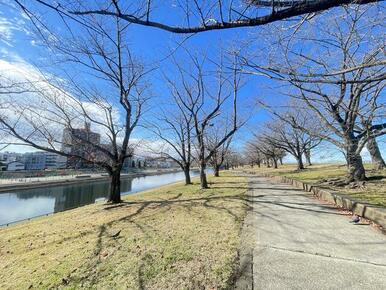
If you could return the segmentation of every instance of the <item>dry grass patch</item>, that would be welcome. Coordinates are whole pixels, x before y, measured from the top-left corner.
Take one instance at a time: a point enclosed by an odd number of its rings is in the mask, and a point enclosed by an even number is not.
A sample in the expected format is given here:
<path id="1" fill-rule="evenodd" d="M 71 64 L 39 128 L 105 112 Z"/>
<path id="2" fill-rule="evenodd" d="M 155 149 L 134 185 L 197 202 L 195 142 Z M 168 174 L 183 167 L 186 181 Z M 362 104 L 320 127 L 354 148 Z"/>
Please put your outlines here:
<path id="1" fill-rule="evenodd" d="M 277 169 L 261 167 L 252 169 L 258 173 L 268 173 L 275 175 L 286 176 L 301 181 L 318 185 L 352 197 L 357 200 L 379 206 L 383 206 L 386 207 L 386 170 L 378 171 L 371 170 L 371 164 L 365 164 L 366 176 L 370 179 L 365 182 L 363 186 L 359 186 L 355 188 L 350 188 L 350 186 L 337 186 L 332 184 L 328 184 L 327 180 L 342 179 L 346 176 L 346 165 L 328 164 L 320 164 L 316 165 L 313 165 L 301 171 L 297 171 L 295 165 L 286 165 L 282 166 Z"/>
<path id="2" fill-rule="evenodd" d="M 247 178 L 229 175 L 218 178 L 210 178 L 211 188 L 204 191 L 200 190 L 197 184 L 186 186 L 180 184 L 168 186 L 127 197 L 124 204 L 117 205 L 95 204 L 6 228 L 0 229 L 0 289 L 77 289 L 81 288 L 106 289 L 222 289 L 227 287 L 232 274 L 239 244 L 239 233 L 247 206 L 243 196 L 247 190 Z"/>

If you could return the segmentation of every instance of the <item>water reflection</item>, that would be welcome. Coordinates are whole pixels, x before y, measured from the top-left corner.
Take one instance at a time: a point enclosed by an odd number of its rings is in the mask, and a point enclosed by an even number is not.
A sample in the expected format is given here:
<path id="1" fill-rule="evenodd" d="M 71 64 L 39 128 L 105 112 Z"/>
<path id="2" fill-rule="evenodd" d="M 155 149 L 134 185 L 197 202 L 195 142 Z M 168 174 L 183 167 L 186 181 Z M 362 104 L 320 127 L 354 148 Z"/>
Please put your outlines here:
<path id="1" fill-rule="evenodd" d="M 9 223 L 41 215 L 62 211 L 92 203 L 99 199 L 103 199 L 107 197 L 109 186 L 108 181 L 99 181 L 97 182 L 83 183 L 45 188 L 30 189 L 16 192 L 0 194 L 0 225 Z M 121 192 L 124 195 L 140 191 L 183 180 L 184 175 L 181 171 L 177 173 L 173 173 L 134 178 L 128 178 L 122 179 L 121 186 Z M 193 176 L 198 175 L 194 171 Z"/>

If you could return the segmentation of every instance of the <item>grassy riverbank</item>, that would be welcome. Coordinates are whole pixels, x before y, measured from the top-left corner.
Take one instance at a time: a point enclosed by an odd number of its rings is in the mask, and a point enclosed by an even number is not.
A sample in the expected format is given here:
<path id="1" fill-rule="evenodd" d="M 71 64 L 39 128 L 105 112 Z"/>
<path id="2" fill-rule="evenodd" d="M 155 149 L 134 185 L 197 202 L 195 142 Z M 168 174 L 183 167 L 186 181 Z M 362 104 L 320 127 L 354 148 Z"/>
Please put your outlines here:
<path id="1" fill-rule="evenodd" d="M 210 178 L 211 188 L 202 192 L 197 185 L 187 186 L 180 184 L 171 185 L 127 197 L 124 204 L 117 205 L 95 204 L 6 228 L 0 229 L 0 289 L 39 289 L 62 288 L 75 289 L 82 288 L 109 289 L 202 289 L 225 288 L 231 278 L 239 244 L 239 233 L 246 209 L 246 205 L 243 196 L 247 189 L 246 178 L 233 176 L 228 174 L 219 178 Z M 119 232 L 118 237 L 112 237 Z"/>
<path id="2" fill-rule="evenodd" d="M 269 173 L 273 175 L 278 175 L 285 176 L 308 183 L 316 184 L 321 186 L 352 197 L 354 199 L 380 206 L 386 207 L 386 170 L 378 171 L 371 170 L 371 164 L 365 164 L 366 172 L 366 176 L 370 179 L 364 183 L 364 185 L 353 188 L 349 186 L 338 186 L 333 184 L 335 180 L 344 179 L 346 172 L 346 165 L 328 164 L 319 164 L 317 165 L 313 165 L 301 171 L 297 171 L 295 165 L 285 165 L 281 166 L 277 169 L 263 167 L 259 168 L 256 167 L 252 169 L 258 173 Z"/>

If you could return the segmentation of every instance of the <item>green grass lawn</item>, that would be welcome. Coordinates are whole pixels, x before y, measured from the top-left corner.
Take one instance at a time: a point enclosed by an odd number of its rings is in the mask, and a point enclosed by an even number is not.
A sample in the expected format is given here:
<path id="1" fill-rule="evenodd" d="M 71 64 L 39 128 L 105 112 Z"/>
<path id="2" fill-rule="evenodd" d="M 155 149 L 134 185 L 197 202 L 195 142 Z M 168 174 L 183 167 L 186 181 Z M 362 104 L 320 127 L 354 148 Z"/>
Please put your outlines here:
<path id="1" fill-rule="evenodd" d="M 365 164 L 366 172 L 366 176 L 371 178 L 378 177 L 383 177 L 378 179 L 373 179 L 366 181 L 364 186 L 356 188 L 340 187 L 326 184 L 324 181 L 334 178 L 344 178 L 346 174 L 346 165 L 328 164 L 316 164 L 318 165 L 313 165 L 301 171 L 297 171 L 295 165 L 285 165 L 281 166 L 277 169 L 262 167 L 260 168 L 254 167 L 253 170 L 258 173 L 263 173 L 261 172 L 269 173 L 273 175 L 279 175 L 284 176 L 308 183 L 317 184 L 321 186 L 352 197 L 357 200 L 376 205 L 386 207 L 386 170 L 378 171 L 371 170 L 371 164 Z"/>
<path id="2" fill-rule="evenodd" d="M 191 186 L 176 184 L 126 197 L 124 203 L 119 205 L 95 204 L 64 212 L 6 228 L 0 229 L 0 289 L 82 289 L 220 289 L 227 288 L 233 273 L 240 240 L 239 234 L 247 206 L 243 196 L 247 190 L 247 178 L 234 176 L 228 173 L 222 177 L 209 179 L 212 188 L 204 191 L 200 190 L 197 183 Z M 119 237 L 111 237 L 120 230 Z"/>

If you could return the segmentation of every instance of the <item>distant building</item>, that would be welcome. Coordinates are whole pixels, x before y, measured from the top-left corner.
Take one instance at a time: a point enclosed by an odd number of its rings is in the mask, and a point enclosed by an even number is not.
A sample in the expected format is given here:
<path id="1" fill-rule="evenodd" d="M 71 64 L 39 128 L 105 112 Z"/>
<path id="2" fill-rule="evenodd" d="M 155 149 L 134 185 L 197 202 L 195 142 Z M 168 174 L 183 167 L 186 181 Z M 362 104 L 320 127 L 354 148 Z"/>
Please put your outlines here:
<path id="1" fill-rule="evenodd" d="M 25 153 L 22 158 L 21 160 L 24 164 L 25 166 L 25 170 L 44 170 L 46 167 L 46 157 L 44 152 L 32 152 L 30 153 Z"/>
<path id="2" fill-rule="evenodd" d="M 170 159 L 166 158 L 156 158 L 146 157 L 132 156 L 134 157 L 126 158 L 124 163 L 123 168 L 124 171 L 128 170 L 132 168 L 139 168 L 137 169 L 146 168 L 175 168 L 180 166 L 174 161 Z"/>
<path id="3" fill-rule="evenodd" d="M 8 163 L 7 164 L 7 171 L 18 171 L 25 170 L 25 168 L 24 163 L 17 161 L 12 161 Z"/>
<path id="4" fill-rule="evenodd" d="M 45 152 L 46 159 L 45 164 L 45 169 L 56 169 L 65 168 L 67 165 L 67 157 L 58 154 L 47 152 Z"/>
<path id="5" fill-rule="evenodd" d="M 25 163 L 21 162 L 22 156 L 24 154 L 12 152 L 0 152 L 0 163 L 1 171 L 9 170 L 11 171 L 15 171 L 24 170 L 24 164 Z"/>
<path id="6" fill-rule="evenodd" d="M 124 171 L 126 171 L 133 168 L 137 168 L 139 169 L 148 167 L 147 159 L 143 157 L 136 156 L 132 156 L 125 159 L 122 169 Z"/>
<path id="7" fill-rule="evenodd" d="M 24 154 L 12 152 L 0 152 L 0 162 L 7 163 L 14 161 L 20 161 L 23 155 Z"/>
<path id="8" fill-rule="evenodd" d="M 166 158 L 152 158 L 146 160 L 147 167 L 158 168 L 172 168 L 180 166 L 174 161 L 170 159 Z"/>
<path id="9" fill-rule="evenodd" d="M 25 170 L 37 170 L 54 169 L 65 168 L 66 166 L 67 158 L 58 154 L 53 153 L 49 152 L 32 152 L 30 153 L 26 153 L 22 156 L 20 161 L 24 163 L 25 167 Z"/>
<path id="10" fill-rule="evenodd" d="M 85 123 L 85 128 L 66 128 L 63 130 L 62 149 L 64 152 L 73 155 L 80 156 L 88 160 L 92 160 L 97 158 L 97 153 L 93 145 L 100 145 L 100 134 L 91 131 L 91 127 L 90 123 Z M 83 160 L 74 156 L 73 158 L 68 158 L 67 162 L 67 166 L 76 168 L 89 167 L 89 165 Z"/>

